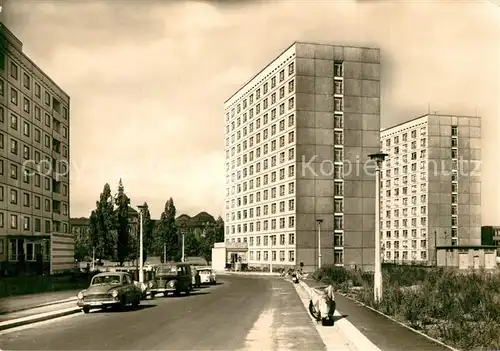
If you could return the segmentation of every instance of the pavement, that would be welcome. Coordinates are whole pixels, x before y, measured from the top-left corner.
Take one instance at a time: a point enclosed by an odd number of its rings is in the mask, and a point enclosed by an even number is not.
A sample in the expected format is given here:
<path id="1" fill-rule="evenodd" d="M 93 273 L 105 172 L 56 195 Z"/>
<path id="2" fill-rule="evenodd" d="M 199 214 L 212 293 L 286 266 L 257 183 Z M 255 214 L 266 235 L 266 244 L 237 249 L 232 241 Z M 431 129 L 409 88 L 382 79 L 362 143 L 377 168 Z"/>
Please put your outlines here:
<path id="1" fill-rule="evenodd" d="M 129 309 L 121 312 L 107 311 L 94 311 L 86 315 L 81 312 L 33 324 L 0 331 L 0 350 L 129 350 L 133 349 L 154 350 L 312 350 L 341 351 L 448 350 L 445 346 L 426 338 L 342 295 L 336 294 L 337 307 L 334 326 L 324 327 L 314 321 L 307 310 L 309 296 L 303 288 L 284 279 L 271 276 L 227 275 L 219 277 L 217 285 L 198 289 L 188 296 L 166 298 L 159 296 L 152 300 L 143 301 L 137 310 Z M 35 310 L 15 312 L 1 317 L 5 318 L 25 318 L 35 311 L 39 315 L 61 309 L 74 310 L 75 302 L 68 302 L 64 304 L 40 307 Z M 319 284 L 313 281 L 305 280 L 311 287 Z"/>
<path id="2" fill-rule="evenodd" d="M 335 297 L 337 307 L 337 311 L 342 315 L 358 330 L 377 347 L 381 350 L 386 351 L 398 351 L 402 350 L 409 351 L 438 351 L 450 350 L 451 348 L 430 339 L 425 336 L 415 332 L 408 328 L 376 312 L 353 300 L 336 292 Z M 315 286 L 324 285 L 313 280 L 303 280 L 308 286 Z"/>
<path id="3" fill-rule="evenodd" d="M 39 294 L 31 294 L 0 299 L 0 315 L 2 314 L 20 311 L 40 306 L 49 304 L 63 300 L 67 300 L 72 298 L 76 298 L 77 293 L 81 290 L 73 290 L 69 291 L 51 292 Z"/>

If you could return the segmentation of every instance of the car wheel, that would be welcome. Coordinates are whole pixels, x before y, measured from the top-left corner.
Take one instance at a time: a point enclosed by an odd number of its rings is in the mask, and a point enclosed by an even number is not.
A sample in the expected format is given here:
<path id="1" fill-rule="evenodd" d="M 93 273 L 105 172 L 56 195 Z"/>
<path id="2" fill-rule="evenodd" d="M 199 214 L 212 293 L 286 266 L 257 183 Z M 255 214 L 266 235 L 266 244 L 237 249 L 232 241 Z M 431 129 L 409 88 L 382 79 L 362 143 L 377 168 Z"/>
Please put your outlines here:
<path id="1" fill-rule="evenodd" d="M 139 306 L 140 302 L 140 300 L 141 300 L 139 296 L 138 295 L 134 301 L 133 300 L 132 306 L 133 308 L 137 308 Z"/>
<path id="2" fill-rule="evenodd" d="M 119 305 L 120 309 L 123 309 L 121 310 L 125 309 L 126 305 L 126 301 L 124 296 L 123 295 L 120 299 L 120 303 Z"/>
<path id="3" fill-rule="evenodd" d="M 150 295 L 151 299 L 154 299 L 155 297 L 155 293 L 151 293 Z"/>
<path id="4" fill-rule="evenodd" d="M 90 311 L 90 307 L 83 307 L 82 309 L 85 314 L 88 314 Z"/>
<path id="5" fill-rule="evenodd" d="M 186 290 L 185 293 L 186 296 L 190 295 L 190 291 L 188 290 Z"/>

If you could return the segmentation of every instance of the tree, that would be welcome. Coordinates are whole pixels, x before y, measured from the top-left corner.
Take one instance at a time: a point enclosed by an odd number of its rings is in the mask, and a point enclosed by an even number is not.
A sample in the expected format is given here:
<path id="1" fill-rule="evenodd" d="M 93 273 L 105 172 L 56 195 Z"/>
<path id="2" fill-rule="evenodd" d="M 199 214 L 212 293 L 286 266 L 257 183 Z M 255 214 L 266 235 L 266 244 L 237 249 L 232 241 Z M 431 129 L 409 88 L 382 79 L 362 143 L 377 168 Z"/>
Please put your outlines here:
<path id="1" fill-rule="evenodd" d="M 92 255 L 92 249 L 89 236 L 88 233 L 84 232 L 80 232 L 75 235 L 75 242 L 74 257 L 77 261 L 81 262 L 83 261 L 88 257 Z"/>
<path id="2" fill-rule="evenodd" d="M 125 193 L 124 190 L 121 179 L 120 180 L 118 190 L 118 194 L 115 201 L 116 201 L 117 211 L 116 215 L 117 233 L 117 256 L 120 266 L 122 266 L 130 251 L 129 242 L 130 231 L 129 224 L 129 219 L 128 215 L 129 211 L 130 200 Z"/>
<path id="3" fill-rule="evenodd" d="M 179 251 L 179 242 L 177 232 L 177 227 L 175 221 L 176 210 L 172 197 L 165 203 L 165 209 L 161 216 L 158 231 L 159 238 L 159 242 L 162 246 L 165 245 L 166 251 L 167 260 L 173 260 L 177 261 L 180 257 Z"/>
<path id="4" fill-rule="evenodd" d="M 143 264 L 147 260 L 148 254 L 152 254 L 154 249 L 155 244 L 154 231 L 155 224 L 150 215 L 148 204 L 147 205 L 146 201 L 141 209 L 143 221 Z M 140 226 L 139 229 L 140 231 Z"/>
<path id="5" fill-rule="evenodd" d="M 205 223 L 204 231 L 204 235 L 201 241 L 200 254 L 210 263 L 212 254 L 212 249 L 215 243 L 224 241 L 224 223 L 220 215 L 217 220 L 214 222 Z"/>
<path id="6" fill-rule="evenodd" d="M 114 206 L 110 187 L 107 182 L 104 186 L 103 191 L 100 195 L 100 199 L 96 203 L 96 209 L 91 212 L 89 227 L 89 233 L 91 249 L 95 249 L 96 257 L 104 259 L 113 259 L 114 257 L 115 246 L 116 240 L 114 234 Z"/>
<path id="7" fill-rule="evenodd" d="M 223 220 L 221 216 L 218 216 L 218 217 L 215 224 L 215 241 L 213 242 L 224 242 L 224 227 L 225 225 Z"/>
<path id="8" fill-rule="evenodd" d="M 198 256 L 203 254 L 202 249 L 202 245 L 200 241 L 197 238 L 194 233 L 191 233 L 187 232 L 186 231 L 184 241 L 185 239 L 185 255 L 186 257 L 191 256 Z"/>

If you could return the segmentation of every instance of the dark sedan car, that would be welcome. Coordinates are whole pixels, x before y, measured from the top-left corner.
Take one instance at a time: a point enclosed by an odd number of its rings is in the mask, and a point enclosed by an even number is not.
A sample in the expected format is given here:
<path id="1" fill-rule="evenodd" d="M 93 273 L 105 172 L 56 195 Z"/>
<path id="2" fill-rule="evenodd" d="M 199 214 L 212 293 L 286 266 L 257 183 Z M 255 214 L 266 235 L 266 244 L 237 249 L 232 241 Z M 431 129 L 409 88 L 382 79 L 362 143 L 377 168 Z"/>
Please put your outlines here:
<path id="1" fill-rule="evenodd" d="M 110 307 L 118 307 L 122 308 L 129 304 L 136 308 L 140 304 L 142 293 L 141 289 L 136 286 L 128 273 L 122 272 L 114 272 L 112 273 L 99 273 L 93 277 L 89 287 L 85 290 L 80 291 L 77 296 L 78 297 L 77 306 L 82 307 L 83 313 L 89 313 L 91 309 L 104 309 Z"/>

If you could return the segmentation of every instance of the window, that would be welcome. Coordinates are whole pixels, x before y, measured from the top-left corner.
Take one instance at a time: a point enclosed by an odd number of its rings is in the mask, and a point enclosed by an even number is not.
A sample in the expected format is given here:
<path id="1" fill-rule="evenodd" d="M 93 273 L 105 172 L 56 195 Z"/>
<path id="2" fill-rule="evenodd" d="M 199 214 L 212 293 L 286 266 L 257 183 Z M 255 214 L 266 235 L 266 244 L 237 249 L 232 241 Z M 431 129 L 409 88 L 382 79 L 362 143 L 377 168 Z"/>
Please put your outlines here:
<path id="1" fill-rule="evenodd" d="M 46 220 L 45 223 L 45 233 L 50 233 L 51 231 L 51 225 L 50 221 Z"/>
<path id="2" fill-rule="evenodd" d="M 35 96 L 40 98 L 41 96 L 41 88 L 39 84 L 37 83 L 35 83 Z"/>
<path id="3" fill-rule="evenodd" d="M 51 119 L 50 115 L 46 113 L 45 116 L 45 125 L 48 127 L 52 126 L 51 125 Z"/>
<path id="4" fill-rule="evenodd" d="M 343 251 L 341 250 L 334 250 L 334 264 L 343 264 Z"/>
<path id="5" fill-rule="evenodd" d="M 17 190 L 13 189 L 11 189 L 10 202 L 12 204 L 16 205 L 18 201 L 17 202 L 18 195 Z"/>
<path id="6" fill-rule="evenodd" d="M 11 221 L 10 225 L 11 229 L 17 229 L 18 227 L 18 219 L 17 215 L 11 214 Z"/>
<path id="7" fill-rule="evenodd" d="M 452 126 L 451 129 L 451 135 L 454 136 L 458 136 L 458 127 L 456 126 Z"/>
<path id="8" fill-rule="evenodd" d="M 12 114 L 11 115 L 11 128 L 15 130 L 19 129 L 18 128 L 18 120 L 16 116 Z"/>
<path id="9" fill-rule="evenodd" d="M 30 194 L 28 193 L 23 193 L 23 206 L 28 207 L 30 206 Z"/>
<path id="10" fill-rule="evenodd" d="M 30 230 L 30 218 L 28 217 L 24 217 L 23 220 L 23 229 L 27 231 L 28 230 Z"/>
<path id="11" fill-rule="evenodd" d="M 18 251 L 19 247 L 18 243 L 18 239 L 9 239 L 9 260 L 12 261 L 17 261 L 18 259 Z"/>
<path id="12" fill-rule="evenodd" d="M 11 163 L 10 172 L 10 177 L 13 179 L 17 179 L 17 175 L 18 169 L 16 165 L 12 164 Z"/>
<path id="13" fill-rule="evenodd" d="M 30 85 L 30 80 L 31 80 L 29 75 L 26 73 L 24 73 L 23 76 L 23 86 L 28 89 L 30 89 L 31 83 Z"/>
<path id="14" fill-rule="evenodd" d="M 17 80 L 18 78 L 18 66 L 15 64 L 11 62 L 10 69 L 10 73 L 11 77 Z"/>
<path id="15" fill-rule="evenodd" d="M 16 105 L 18 104 L 18 94 L 17 90 L 16 90 L 13 88 L 11 88 L 10 92 L 11 98 L 12 99 L 10 99 L 13 104 Z"/>
<path id="16" fill-rule="evenodd" d="M 23 133 L 24 135 L 29 137 L 30 135 L 30 126 L 28 122 L 23 122 Z"/>
<path id="17" fill-rule="evenodd" d="M 18 151 L 18 144 L 16 140 L 11 140 L 11 153 L 17 155 Z"/>
<path id="18" fill-rule="evenodd" d="M 289 64 L 288 67 L 288 75 L 290 75 L 294 74 L 294 64 L 293 62 Z"/>
<path id="19" fill-rule="evenodd" d="M 342 62 L 334 62 L 334 76 L 337 77 L 343 77 L 343 66 Z"/>
<path id="20" fill-rule="evenodd" d="M 335 80 L 334 83 L 334 94 L 343 94 L 343 81 L 339 80 Z"/>
<path id="21" fill-rule="evenodd" d="M 291 250 L 289 252 L 289 262 L 294 262 L 295 258 L 294 252 L 295 251 Z"/>
<path id="22" fill-rule="evenodd" d="M 48 106 L 50 106 L 51 97 L 49 93 L 46 90 L 45 93 L 45 104 Z"/>
<path id="23" fill-rule="evenodd" d="M 338 97 L 334 98 L 334 111 L 337 112 L 342 112 L 343 110 L 343 99 Z"/>
<path id="24" fill-rule="evenodd" d="M 30 111 L 30 102 L 25 96 L 23 99 L 23 108 L 24 112 L 25 112 L 29 113 Z"/>

